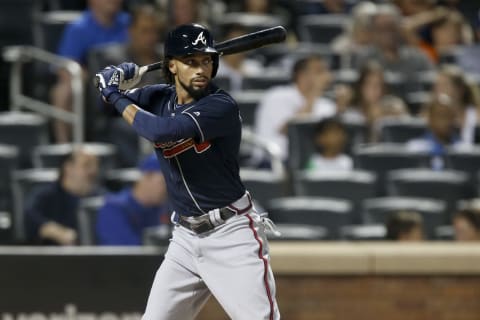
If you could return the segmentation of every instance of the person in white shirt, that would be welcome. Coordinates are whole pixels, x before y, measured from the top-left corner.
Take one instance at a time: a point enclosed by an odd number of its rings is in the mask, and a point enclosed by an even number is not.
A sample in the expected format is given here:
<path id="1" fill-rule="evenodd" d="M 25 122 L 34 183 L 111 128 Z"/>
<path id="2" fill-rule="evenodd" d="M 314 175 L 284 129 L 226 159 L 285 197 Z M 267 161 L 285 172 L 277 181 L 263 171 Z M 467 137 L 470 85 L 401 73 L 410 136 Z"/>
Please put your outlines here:
<path id="1" fill-rule="evenodd" d="M 293 83 L 289 85 L 273 87 L 267 91 L 261 100 L 256 112 L 255 123 L 255 133 L 264 139 L 276 144 L 280 147 L 284 161 L 287 159 L 288 149 L 287 129 L 289 121 L 297 117 L 314 118 L 320 119 L 336 115 L 336 105 L 329 99 L 323 96 L 325 91 L 331 82 L 332 76 L 325 61 L 320 56 L 314 55 L 299 59 L 294 65 L 292 75 Z"/>
<path id="2" fill-rule="evenodd" d="M 352 158 L 344 153 L 347 141 L 347 133 L 343 124 L 338 120 L 334 118 L 329 118 L 321 120 L 316 126 L 313 139 L 317 152 L 311 155 L 305 168 L 306 170 L 323 171 L 339 171 L 352 170 L 353 164 Z"/>

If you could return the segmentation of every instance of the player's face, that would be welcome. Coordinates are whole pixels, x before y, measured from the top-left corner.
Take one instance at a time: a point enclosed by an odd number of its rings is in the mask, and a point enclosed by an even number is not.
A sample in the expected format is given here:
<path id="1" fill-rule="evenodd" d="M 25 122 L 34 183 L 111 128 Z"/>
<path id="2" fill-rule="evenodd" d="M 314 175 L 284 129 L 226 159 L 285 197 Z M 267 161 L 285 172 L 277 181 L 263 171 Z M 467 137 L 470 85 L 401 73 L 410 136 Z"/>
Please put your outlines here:
<path id="1" fill-rule="evenodd" d="M 171 61 L 170 70 L 175 75 L 177 88 L 181 90 L 185 90 L 191 98 L 197 100 L 206 95 L 207 89 L 210 82 L 213 69 L 213 57 L 209 54 L 199 54 L 185 57 L 177 58 Z M 180 88 L 178 88 L 180 84 Z"/>

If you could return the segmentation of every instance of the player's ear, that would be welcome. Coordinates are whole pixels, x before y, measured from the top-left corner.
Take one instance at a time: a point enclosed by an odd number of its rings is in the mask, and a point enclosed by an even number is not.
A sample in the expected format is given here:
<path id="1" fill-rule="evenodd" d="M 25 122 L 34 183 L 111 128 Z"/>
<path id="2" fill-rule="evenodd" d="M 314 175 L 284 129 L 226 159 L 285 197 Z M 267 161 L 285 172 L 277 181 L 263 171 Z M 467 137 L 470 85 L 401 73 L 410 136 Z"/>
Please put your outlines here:
<path id="1" fill-rule="evenodd" d="M 173 75 L 176 75 L 177 71 L 177 66 L 175 62 L 176 61 L 170 60 L 168 66 L 168 67 L 170 71 Z"/>

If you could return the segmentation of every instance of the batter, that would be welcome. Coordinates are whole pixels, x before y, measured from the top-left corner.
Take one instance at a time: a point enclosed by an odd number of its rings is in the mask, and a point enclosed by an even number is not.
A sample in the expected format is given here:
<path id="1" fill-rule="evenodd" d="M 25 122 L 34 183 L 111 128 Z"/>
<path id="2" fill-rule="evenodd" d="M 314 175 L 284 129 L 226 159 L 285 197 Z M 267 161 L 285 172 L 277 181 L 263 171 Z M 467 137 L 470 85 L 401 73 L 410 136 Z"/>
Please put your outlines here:
<path id="1" fill-rule="evenodd" d="M 246 320 L 259 319 L 278 320 L 280 316 L 275 297 L 275 284 L 269 261 L 269 250 L 264 228 L 270 225 L 270 221 L 256 212 L 249 195 L 239 177 L 238 155 L 241 136 L 241 120 L 237 104 L 231 96 L 211 83 L 218 69 L 219 58 L 209 30 L 199 24 L 181 25 L 170 32 L 165 42 L 163 71 L 167 83 L 125 91 L 119 89 L 136 83 L 141 79 L 138 66 L 130 62 L 108 67 L 96 75 L 100 81 L 99 89 L 105 101 L 114 105 L 126 121 L 133 126 L 137 133 L 153 142 L 166 180 L 169 197 L 173 208 L 172 221 L 175 225 L 172 238 L 164 260 L 156 274 L 143 318 L 145 320 L 179 320 L 194 319 L 212 293 L 232 319 Z"/>

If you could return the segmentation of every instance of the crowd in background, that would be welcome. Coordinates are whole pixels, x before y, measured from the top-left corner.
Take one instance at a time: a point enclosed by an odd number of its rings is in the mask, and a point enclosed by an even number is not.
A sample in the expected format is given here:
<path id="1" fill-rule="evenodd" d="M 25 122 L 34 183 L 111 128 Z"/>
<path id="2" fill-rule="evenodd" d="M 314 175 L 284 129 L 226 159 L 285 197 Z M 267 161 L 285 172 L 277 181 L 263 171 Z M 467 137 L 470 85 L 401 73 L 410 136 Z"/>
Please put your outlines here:
<path id="1" fill-rule="evenodd" d="M 474 148 L 480 141 L 479 121 L 480 117 L 480 6 L 476 1 L 443 0 L 396 0 L 386 1 L 324 0 L 287 1 L 283 0 L 161 0 L 153 1 L 89 0 L 84 1 L 44 1 L 39 11 L 46 12 L 60 8 L 82 11 L 75 20 L 66 25 L 53 52 L 76 61 L 82 66 L 85 88 L 87 141 L 110 143 L 116 147 L 118 167 L 129 168 L 136 167 L 141 174 L 133 185 L 105 196 L 103 205 L 99 207 L 95 230 L 96 244 L 142 244 L 142 232 L 149 227 L 169 224 L 168 205 L 162 172 L 154 158 L 147 156 L 154 150 L 146 141 L 140 140 L 113 109 L 99 102 L 96 90 L 90 84 L 93 74 L 104 66 L 129 61 L 144 65 L 162 60 L 162 42 L 169 28 L 186 23 L 200 23 L 210 27 L 218 42 L 266 27 L 282 24 L 288 32 L 285 44 L 221 57 L 216 84 L 226 89 L 236 98 L 247 92 L 260 92 L 250 123 L 245 123 L 245 129 L 275 145 L 286 168 L 310 172 L 355 171 L 354 151 L 359 142 L 372 144 L 385 142 L 383 125 L 389 121 L 415 119 L 425 121 L 426 131 L 403 142 L 406 152 L 422 151 L 429 155 L 428 167 L 434 170 L 448 169 L 447 153 L 450 148 Z M 105 186 L 99 186 L 99 159 L 86 151 L 76 150 L 63 159 L 58 180 L 29 194 L 25 207 L 25 243 L 70 245 L 79 243 L 76 215 L 80 199 L 86 196 L 105 195 Z M 420 214 L 411 210 L 392 215 L 386 223 L 386 238 L 392 240 L 420 240 L 425 238 Z M 61 69 L 50 69 L 54 81 L 44 92 L 36 93 L 61 110 L 72 110 L 71 74 Z M 480 209 L 473 205 L 450 212 L 455 236 L 458 240 L 480 240 Z M 314 121 L 310 137 L 311 151 L 295 169 L 291 164 L 290 123 L 298 121 Z M 51 121 L 50 143 L 67 143 L 72 141 L 72 127 L 63 121 Z M 327 32 L 309 31 L 307 17 L 312 15 L 338 26 L 340 21 L 343 29 L 327 40 Z M 263 151 L 248 149 L 247 160 L 241 163 L 255 169 L 272 167 Z M 149 72 L 140 85 L 163 83 L 161 72 Z M 361 123 L 365 129 L 360 139 L 349 132 L 349 123 Z M 251 81 L 256 78 L 272 80 L 265 86 L 257 86 Z"/>

